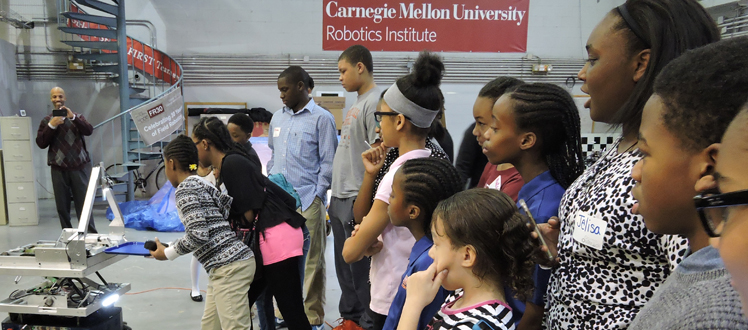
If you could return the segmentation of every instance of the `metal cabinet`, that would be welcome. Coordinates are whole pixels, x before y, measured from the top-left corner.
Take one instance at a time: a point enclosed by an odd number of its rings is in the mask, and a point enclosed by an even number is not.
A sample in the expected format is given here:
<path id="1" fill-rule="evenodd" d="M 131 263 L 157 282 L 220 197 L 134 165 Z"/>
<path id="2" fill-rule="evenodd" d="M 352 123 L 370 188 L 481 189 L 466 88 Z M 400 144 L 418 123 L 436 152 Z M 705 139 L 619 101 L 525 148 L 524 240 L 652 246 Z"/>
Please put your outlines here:
<path id="1" fill-rule="evenodd" d="M 0 117 L 0 135 L 2 139 L 3 155 L 2 159 L 4 172 L 4 192 L 9 226 L 38 225 L 38 210 L 35 177 L 34 179 L 32 128 L 31 117 Z"/>

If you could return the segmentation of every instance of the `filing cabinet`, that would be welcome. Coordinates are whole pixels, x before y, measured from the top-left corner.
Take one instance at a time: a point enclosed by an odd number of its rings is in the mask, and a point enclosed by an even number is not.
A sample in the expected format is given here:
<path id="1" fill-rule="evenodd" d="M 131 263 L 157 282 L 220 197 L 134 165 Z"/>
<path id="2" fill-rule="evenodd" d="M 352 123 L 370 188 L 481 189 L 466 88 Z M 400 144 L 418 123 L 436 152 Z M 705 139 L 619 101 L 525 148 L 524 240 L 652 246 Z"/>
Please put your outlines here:
<path id="1" fill-rule="evenodd" d="M 7 215 L 6 206 L 5 193 L 5 189 L 0 189 L 0 226 L 7 225 Z M 0 150 L 0 182 L 4 182 L 4 170 L 2 154 L 2 150 Z"/>
<path id="2" fill-rule="evenodd" d="M 36 181 L 34 175 L 33 155 L 32 126 L 31 117 L 0 117 L 0 135 L 3 149 L 2 160 L 4 172 L 3 178 L 4 188 L 4 201 L 7 211 L 8 224 L 12 226 L 38 225 L 38 210 L 36 188 Z"/>

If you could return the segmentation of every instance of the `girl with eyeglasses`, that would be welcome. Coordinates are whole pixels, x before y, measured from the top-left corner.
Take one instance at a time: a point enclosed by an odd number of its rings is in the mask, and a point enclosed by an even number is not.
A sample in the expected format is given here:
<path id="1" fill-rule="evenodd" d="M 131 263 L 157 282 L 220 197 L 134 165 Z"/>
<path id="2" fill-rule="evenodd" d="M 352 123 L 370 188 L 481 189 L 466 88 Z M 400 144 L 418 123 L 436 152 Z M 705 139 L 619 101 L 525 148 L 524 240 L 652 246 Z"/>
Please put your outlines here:
<path id="1" fill-rule="evenodd" d="M 351 263 L 360 260 L 366 256 L 372 256 L 371 265 L 371 300 L 367 312 L 374 322 L 374 329 L 382 329 L 399 284 L 401 275 L 405 272 L 408 262 L 408 256 L 415 242 L 414 237 L 407 228 L 393 226 L 388 215 L 388 206 L 394 176 L 400 166 L 409 159 L 429 157 L 432 152 L 425 148 L 430 127 L 442 105 L 441 93 L 439 87 L 443 72 L 444 66 L 440 58 L 424 50 L 419 56 L 414 65 L 414 71 L 410 74 L 400 78 L 386 91 L 380 103 L 380 110 L 374 113 L 380 127 L 381 144 L 363 153 L 362 158 L 366 171 L 357 201 L 370 199 L 369 192 L 373 189 L 376 176 L 383 165 L 387 147 L 398 147 L 400 155 L 379 184 L 372 206 L 351 237 L 346 240 L 342 253 L 346 262 Z"/>

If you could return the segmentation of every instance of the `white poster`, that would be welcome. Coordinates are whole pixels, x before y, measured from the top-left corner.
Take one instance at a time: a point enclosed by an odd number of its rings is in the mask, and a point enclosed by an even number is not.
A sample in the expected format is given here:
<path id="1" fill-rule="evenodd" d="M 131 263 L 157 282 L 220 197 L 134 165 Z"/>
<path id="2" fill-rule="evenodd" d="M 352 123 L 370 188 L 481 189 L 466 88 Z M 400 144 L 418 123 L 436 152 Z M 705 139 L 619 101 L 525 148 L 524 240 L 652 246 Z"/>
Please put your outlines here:
<path id="1" fill-rule="evenodd" d="M 181 85 L 167 94 L 156 100 L 144 104 L 131 112 L 131 115 L 140 135 L 142 140 L 148 145 L 155 143 L 164 139 L 178 129 L 183 127 L 184 121 L 183 101 Z"/>

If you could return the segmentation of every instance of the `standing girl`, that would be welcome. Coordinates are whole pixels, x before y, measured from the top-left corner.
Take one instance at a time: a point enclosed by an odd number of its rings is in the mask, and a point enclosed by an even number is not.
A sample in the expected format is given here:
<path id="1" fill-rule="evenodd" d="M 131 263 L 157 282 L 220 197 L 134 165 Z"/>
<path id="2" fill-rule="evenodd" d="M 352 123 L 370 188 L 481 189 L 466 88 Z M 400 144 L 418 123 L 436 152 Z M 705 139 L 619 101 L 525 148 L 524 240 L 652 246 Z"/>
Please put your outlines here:
<path id="1" fill-rule="evenodd" d="M 407 228 L 416 240 L 408 259 L 408 265 L 398 288 L 383 328 L 396 330 L 406 298 L 405 283 L 408 277 L 414 273 L 425 270 L 432 264 L 434 260 L 427 254 L 433 245 L 431 232 L 432 216 L 434 210 L 439 202 L 462 190 L 462 182 L 458 172 L 447 160 L 428 158 L 407 160 L 397 171 L 393 180 L 388 210 L 390 221 L 394 226 Z M 436 295 L 432 302 L 425 307 L 421 313 L 418 329 L 424 329 L 443 303 L 446 297 L 446 291 L 442 289 Z"/>
<path id="2" fill-rule="evenodd" d="M 427 328 L 432 330 L 445 329 L 514 329 L 512 310 L 506 303 L 508 297 L 504 287 L 510 287 L 519 298 L 529 297 L 533 289 L 533 255 L 538 248 L 530 237 L 531 230 L 527 227 L 525 218 L 519 214 L 513 200 L 504 193 L 493 189 L 476 188 L 461 192 L 440 202 L 434 213 L 434 220 L 431 228 L 434 244 L 428 254 L 435 260 L 427 270 L 411 275 L 407 281 L 407 296 L 398 329 L 403 330 L 415 329 L 422 309 L 431 302 L 441 287 L 456 293 L 449 296 L 439 312 L 434 317 Z"/>
<path id="3" fill-rule="evenodd" d="M 493 108 L 491 126 L 486 131 L 483 149 L 491 164 L 509 163 L 515 167 L 525 182 L 519 191 L 518 198 L 524 200 L 537 223 L 546 223 L 550 217 L 557 216 L 560 202 L 565 190 L 585 169 L 581 151 L 580 120 L 577 107 L 570 94 L 557 85 L 537 83 L 517 86 L 499 98 Z M 508 298 L 518 329 L 538 329 L 542 325 L 544 306 L 544 297 L 551 271 L 538 268 L 534 274 L 535 292 L 529 301 Z"/>
<path id="4" fill-rule="evenodd" d="M 550 329 L 625 329 L 686 252 L 687 244 L 683 239 L 655 234 L 647 230 L 642 217 L 629 212 L 635 201 L 630 193 L 635 183 L 630 174 L 633 166 L 641 157 L 636 147 L 643 106 L 651 95 L 654 78 L 667 63 L 685 51 L 719 40 L 719 33 L 712 18 L 697 0 L 630 0 L 610 12 L 591 33 L 586 46 L 589 59 L 577 76 L 584 82 L 581 90 L 591 96 L 586 105 L 593 120 L 621 126 L 624 134 L 598 161 L 587 169 L 565 192 L 559 208 L 559 221 L 549 219 L 546 235 L 550 246 L 555 247 L 557 241 L 559 264 L 553 270 L 547 293 L 546 310 L 546 327 Z M 575 225 L 583 221 L 598 229 L 590 233 Z"/>
<path id="5" fill-rule="evenodd" d="M 303 237 L 301 227 L 305 221 L 295 210 L 296 201 L 281 188 L 269 181 L 261 172 L 260 168 L 251 160 L 242 146 L 232 141 L 225 125 L 216 117 L 202 118 L 193 130 L 192 140 L 197 145 L 201 163 L 204 167 L 213 166 L 218 178 L 217 184 L 235 199 L 231 206 L 231 218 L 236 227 L 255 228 L 259 233 L 259 245 L 262 273 L 262 277 L 253 284 L 249 291 L 249 307 L 267 287 L 269 295 L 274 296 L 290 330 L 307 330 L 311 327 L 304 312 L 299 264 L 302 256 Z"/>
<path id="6" fill-rule="evenodd" d="M 254 123 L 248 115 L 241 113 L 236 113 L 229 118 L 227 128 L 233 141 L 237 143 L 242 144 L 253 162 L 258 166 L 262 166 L 260 160 L 252 146 L 249 140 L 252 134 Z M 193 301 L 199 302 L 203 300 L 199 288 L 199 276 L 200 264 L 197 259 L 193 257 L 191 264 L 191 278 L 192 290 L 190 296 Z M 202 175 L 208 181 L 215 185 L 216 178 L 214 173 L 208 168 L 203 170 L 208 171 L 207 175 Z M 202 174 L 199 166 L 198 175 Z"/>
<path id="7" fill-rule="evenodd" d="M 374 322 L 374 329 L 382 329 L 388 312 L 408 263 L 408 255 L 415 242 L 413 235 L 406 228 L 394 227 L 391 223 L 387 212 L 393 179 L 398 168 L 409 159 L 429 157 L 432 152 L 425 148 L 427 137 L 432 123 L 442 105 L 439 87 L 444 67 L 438 56 L 423 51 L 415 62 L 413 73 L 398 79 L 387 91 L 384 95 L 380 111 L 375 112 L 375 118 L 380 124 L 381 145 L 362 154 L 366 171 L 357 201 L 362 200 L 369 201 L 375 178 L 383 164 L 386 147 L 399 147 L 399 156 L 391 166 L 389 171 L 383 178 L 377 189 L 375 200 L 368 214 L 364 217 L 356 236 L 346 239 L 342 253 L 345 261 L 349 263 L 360 260 L 366 255 L 373 255 L 371 262 L 371 299 L 368 313 Z"/>
<path id="8" fill-rule="evenodd" d="M 520 80 L 513 78 L 504 76 L 495 79 L 486 84 L 480 91 L 473 107 L 473 116 L 475 120 L 475 125 L 472 132 L 476 139 L 481 151 L 486 140 L 484 135 L 492 123 L 492 110 L 497 100 L 508 90 L 525 83 Z M 519 191 L 524 183 L 519 173 L 515 167 L 507 163 L 492 163 L 488 162 L 484 167 L 477 183 L 477 188 L 490 188 L 502 191 L 508 194 L 513 200 L 517 201 Z"/>
<path id="9" fill-rule="evenodd" d="M 166 176 L 173 186 L 177 186 L 175 196 L 179 215 L 185 227 L 185 236 L 174 241 L 172 245 L 166 248 L 156 238 L 157 250 L 151 252 L 152 256 L 159 260 L 173 260 L 179 256 L 193 252 L 195 257 L 202 263 L 209 274 L 209 281 L 202 324 L 202 330 L 217 330 L 224 329 L 246 330 L 251 324 L 248 300 L 245 293 L 249 288 L 255 272 L 255 262 L 252 251 L 236 237 L 230 226 L 228 219 L 232 198 L 223 194 L 208 181 L 196 175 L 198 156 L 194 143 L 188 137 L 180 135 L 168 144 L 164 151 L 164 157 Z"/>

